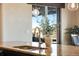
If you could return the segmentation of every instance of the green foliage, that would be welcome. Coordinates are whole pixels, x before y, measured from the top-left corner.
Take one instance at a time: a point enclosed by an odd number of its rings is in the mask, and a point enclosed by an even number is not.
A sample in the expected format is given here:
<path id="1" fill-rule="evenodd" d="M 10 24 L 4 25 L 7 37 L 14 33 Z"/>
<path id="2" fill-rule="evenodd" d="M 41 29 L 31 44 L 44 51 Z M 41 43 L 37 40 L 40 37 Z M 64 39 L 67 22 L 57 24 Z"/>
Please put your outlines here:
<path id="1" fill-rule="evenodd" d="M 46 18 L 45 18 L 43 19 L 42 19 L 40 23 L 39 23 L 42 29 L 43 34 L 48 34 L 46 33 L 53 34 L 53 32 L 55 29 L 54 24 L 53 26 L 53 21 L 51 25 L 49 22 L 51 21 Z"/>
<path id="2" fill-rule="evenodd" d="M 66 30 L 67 32 L 65 33 L 70 34 L 79 34 L 79 28 L 76 24 L 74 27 L 68 28 Z"/>

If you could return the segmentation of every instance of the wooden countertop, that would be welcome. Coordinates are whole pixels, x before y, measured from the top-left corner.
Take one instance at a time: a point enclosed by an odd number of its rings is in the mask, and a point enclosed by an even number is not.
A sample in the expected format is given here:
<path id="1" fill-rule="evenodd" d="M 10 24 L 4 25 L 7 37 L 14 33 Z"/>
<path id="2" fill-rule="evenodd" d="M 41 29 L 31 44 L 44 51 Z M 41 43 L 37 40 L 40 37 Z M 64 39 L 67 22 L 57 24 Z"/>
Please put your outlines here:
<path id="1" fill-rule="evenodd" d="M 57 55 L 60 56 L 79 56 L 79 46 L 69 45 L 57 45 Z"/>
<path id="2" fill-rule="evenodd" d="M 31 54 L 33 54 L 35 56 L 46 56 L 46 54 L 44 53 L 40 54 L 38 49 L 37 52 L 36 52 L 32 50 L 28 50 L 17 48 L 14 47 L 17 46 L 29 46 L 29 44 L 26 44 L 26 42 L 5 42 L 4 44 L 0 45 L 0 49 L 5 49 L 13 51 L 15 51 L 26 54 L 26 53 Z M 30 46 L 31 46 L 32 45 L 30 45 Z"/>

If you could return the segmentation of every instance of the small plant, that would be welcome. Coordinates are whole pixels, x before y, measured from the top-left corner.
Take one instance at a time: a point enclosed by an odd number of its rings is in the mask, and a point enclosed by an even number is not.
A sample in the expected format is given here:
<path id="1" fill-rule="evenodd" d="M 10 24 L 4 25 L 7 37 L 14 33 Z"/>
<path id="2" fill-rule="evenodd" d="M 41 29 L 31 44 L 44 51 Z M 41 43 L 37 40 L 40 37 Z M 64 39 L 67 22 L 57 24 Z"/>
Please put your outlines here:
<path id="1" fill-rule="evenodd" d="M 53 35 L 53 31 L 55 30 L 55 25 L 53 25 L 53 21 L 51 25 L 49 22 L 51 21 L 47 19 L 47 18 L 42 20 L 41 21 L 40 23 L 39 23 L 42 29 L 42 31 L 44 35 L 48 33 L 51 35 L 52 33 Z"/>
<path id="2" fill-rule="evenodd" d="M 75 34 L 79 35 L 79 28 L 76 24 L 74 27 L 67 28 L 66 31 L 67 34 Z"/>

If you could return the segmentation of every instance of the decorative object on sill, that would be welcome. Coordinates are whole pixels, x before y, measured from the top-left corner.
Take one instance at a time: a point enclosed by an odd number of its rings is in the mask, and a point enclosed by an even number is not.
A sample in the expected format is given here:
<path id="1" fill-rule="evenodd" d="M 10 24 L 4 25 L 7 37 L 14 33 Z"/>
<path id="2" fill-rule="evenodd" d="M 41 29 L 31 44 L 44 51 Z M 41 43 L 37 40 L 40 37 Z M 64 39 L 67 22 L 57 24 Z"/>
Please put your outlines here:
<path id="1" fill-rule="evenodd" d="M 68 9 L 68 10 L 72 11 L 76 11 L 78 8 L 78 3 L 68 3 L 68 7 L 67 5 Z"/>
<path id="2" fill-rule="evenodd" d="M 33 7 L 32 14 L 34 16 L 38 16 L 40 14 L 39 9 L 41 8 L 36 7 L 34 9 Z"/>
<path id="3" fill-rule="evenodd" d="M 79 26 L 76 25 L 70 28 L 65 29 L 68 31 L 66 33 L 71 37 L 72 41 L 74 44 L 75 45 L 79 45 Z"/>
<path id="4" fill-rule="evenodd" d="M 79 46 L 79 35 L 73 34 L 71 36 L 74 43 L 74 45 Z"/>

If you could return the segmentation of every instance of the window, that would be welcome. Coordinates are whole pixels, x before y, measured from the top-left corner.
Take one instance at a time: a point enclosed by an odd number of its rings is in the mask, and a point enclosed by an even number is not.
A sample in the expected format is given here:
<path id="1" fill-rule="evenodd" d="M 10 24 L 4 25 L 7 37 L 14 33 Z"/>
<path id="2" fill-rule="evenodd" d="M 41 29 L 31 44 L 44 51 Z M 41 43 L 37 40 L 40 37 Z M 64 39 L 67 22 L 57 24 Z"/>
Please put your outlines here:
<path id="1" fill-rule="evenodd" d="M 38 42 L 39 40 L 36 37 L 34 37 L 35 36 L 35 30 L 38 27 L 40 29 L 40 37 L 42 40 L 45 34 L 44 33 L 45 30 L 43 31 L 43 28 L 42 27 L 44 27 L 44 25 L 43 25 L 44 23 L 43 22 L 45 22 L 45 19 L 47 19 L 47 21 L 48 23 L 47 26 L 49 26 L 53 28 L 50 29 L 50 35 L 53 42 L 53 43 L 57 43 L 57 39 L 59 41 L 59 35 L 61 34 L 59 33 L 60 31 L 58 30 L 60 26 L 59 24 L 60 24 L 60 19 L 59 18 L 60 16 L 59 16 L 59 9 L 58 8 L 50 8 L 48 7 L 46 8 L 46 6 L 45 7 L 40 7 L 39 12 L 40 12 L 38 16 L 34 16 L 34 15 L 32 15 L 32 34 L 33 34 L 33 41 L 35 41 Z M 46 17 L 48 17 L 46 18 Z M 46 24 L 45 25 L 46 26 Z M 43 26 L 42 25 L 43 25 Z M 48 27 L 49 28 L 49 27 Z M 52 30 L 51 30 L 52 29 Z"/>

